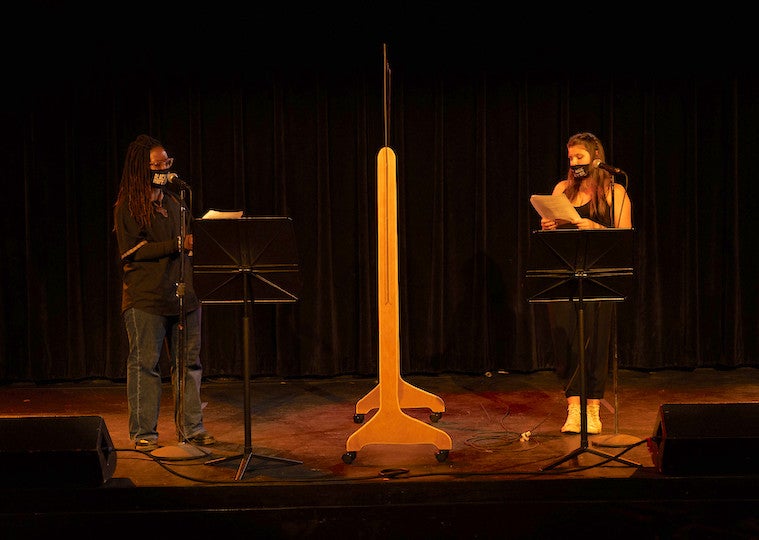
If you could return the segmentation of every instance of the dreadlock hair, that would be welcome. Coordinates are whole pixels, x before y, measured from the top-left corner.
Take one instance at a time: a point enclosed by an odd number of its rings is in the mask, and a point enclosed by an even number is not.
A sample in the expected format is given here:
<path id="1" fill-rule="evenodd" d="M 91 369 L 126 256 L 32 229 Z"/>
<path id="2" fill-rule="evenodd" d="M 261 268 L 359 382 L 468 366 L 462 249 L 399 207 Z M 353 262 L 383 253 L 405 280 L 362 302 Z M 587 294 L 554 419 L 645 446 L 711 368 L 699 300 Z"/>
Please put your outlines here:
<path id="1" fill-rule="evenodd" d="M 148 227 L 153 211 L 151 200 L 151 190 L 150 151 L 154 148 L 163 146 L 160 141 L 148 135 L 141 134 L 128 146 L 125 158 L 117 200 L 114 205 L 114 214 L 120 206 L 127 204 L 130 212 L 141 227 Z"/>
<path id="2" fill-rule="evenodd" d="M 605 195 L 611 188 L 611 174 L 604 170 L 596 167 L 590 167 L 589 176 L 585 179 L 575 179 L 570 168 L 566 178 L 568 185 L 565 193 L 570 200 L 574 200 L 577 195 L 584 180 L 591 189 L 593 194 L 590 201 L 590 218 L 600 222 L 610 222 L 610 208 Z M 567 148 L 574 146 L 583 146 L 591 156 L 591 160 L 600 159 L 603 163 L 605 159 L 605 151 L 600 141 L 594 134 L 587 132 L 582 132 L 571 136 L 566 144 Z"/>

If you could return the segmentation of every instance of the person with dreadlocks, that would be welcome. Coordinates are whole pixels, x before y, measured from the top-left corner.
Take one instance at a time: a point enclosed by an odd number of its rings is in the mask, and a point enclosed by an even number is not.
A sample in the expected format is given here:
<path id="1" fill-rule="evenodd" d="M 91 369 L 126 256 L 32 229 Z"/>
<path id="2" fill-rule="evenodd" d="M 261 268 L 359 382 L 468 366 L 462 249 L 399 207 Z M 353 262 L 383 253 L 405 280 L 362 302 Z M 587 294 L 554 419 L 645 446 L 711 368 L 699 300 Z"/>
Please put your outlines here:
<path id="1" fill-rule="evenodd" d="M 200 394 L 202 374 L 200 358 L 201 336 L 201 306 L 192 286 L 191 252 L 193 245 L 190 210 L 174 192 L 164 189 L 170 176 L 173 161 L 160 141 L 144 134 L 138 136 L 127 148 L 118 195 L 114 207 L 114 227 L 121 261 L 123 281 L 121 309 L 129 343 L 127 363 L 127 394 L 129 414 L 129 434 L 137 450 L 150 452 L 158 448 L 158 423 L 162 386 L 159 362 L 164 342 L 172 359 L 176 359 L 181 343 L 180 333 L 181 311 L 185 313 L 184 339 L 185 353 L 183 390 L 178 388 L 179 378 L 173 366 L 171 376 L 175 395 L 184 396 L 179 408 L 183 417 L 176 423 L 182 441 L 206 447 L 215 443 L 215 438 L 205 430 Z M 181 280 L 184 285 L 182 294 L 177 290 Z"/>
<path id="2" fill-rule="evenodd" d="M 583 132 L 571 136 L 567 142 L 568 168 L 567 175 L 554 186 L 553 195 L 564 194 L 579 213 L 580 219 L 570 223 L 558 223 L 554 219 L 541 218 L 541 230 L 554 230 L 558 228 L 571 228 L 585 230 L 611 228 L 632 228 L 632 214 L 630 198 L 625 187 L 614 182 L 609 171 L 597 165 L 605 163 L 605 151 L 600 141 L 593 133 Z M 611 343 L 612 307 L 611 302 L 590 302 L 584 305 L 587 414 L 586 420 L 587 432 L 591 434 L 601 433 L 600 402 L 604 395 L 609 368 L 609 355 Z M 581 381 L 579 377 L 579 351 L 577 329 L 577 306 L 562 302 L 548 304 L 549 318 L 557 373 L 567 381 L 564 393 L 567 400 L 567 419 L 560 430 L 565 433 L 579 433 L 581 429 Z"/>

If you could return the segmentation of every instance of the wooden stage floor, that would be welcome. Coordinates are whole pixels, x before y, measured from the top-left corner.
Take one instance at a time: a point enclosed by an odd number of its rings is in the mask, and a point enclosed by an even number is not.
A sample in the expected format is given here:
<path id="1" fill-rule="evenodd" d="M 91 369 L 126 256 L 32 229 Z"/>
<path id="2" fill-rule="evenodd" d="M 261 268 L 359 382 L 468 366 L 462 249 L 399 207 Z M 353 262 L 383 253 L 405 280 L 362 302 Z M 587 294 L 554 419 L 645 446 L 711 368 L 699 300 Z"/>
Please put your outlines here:
<path id="1" fill-rule="evenodd" d="M 602 409 L 603 433 L 585 437 L 560 433 L 566 411 L 561 385 L 554 373 L 417 376 L 402 377 L 405 382 L 442 399 L 446 409 L 438 416 L 428 409 L 404 408 L 403 413 L 448 434 L 452 444 L 447 454 L 431 444 L 371 443 L 346 456 L 347 439 L 370 423 L 377 409 L 355 419 L 357 403 L 377 386 L 377 380 L 348 377 L 287 380 L 257 379 L 249 384 L 250 429 L 246 429 L 245 388 L 241 380 L 209 380 L 203 386 L 206 428 L 219 440 L 213 447 L 198 448 L 179 441 L 175 435 L 171 386 L 165 383 L 159 430 L 163 447 L 152 455 L 136 452 L 128 438 L 125 385 L 105 381 L 45 385 L 15 384 L 0 386 L 0 457 L 0 526 L 4 538 L 34 538 L 56 533 L 95 531 L 107 538 L 133 537 L 158 531 L 205 534 L 250 534 L 257 538 L 541 538 L 609 533 L 638 538 L 759 538 L 758 440 L 759 430 L 759 369 L 658 371 L 654 373 L 620 370 L 616 396 L 611 383 Z M 749 415 L 736 417 L 731 407 L 746 403 Z M 686 417 L 660 418 L 671 406 Z M 88 426 L 72 440 L 70 426 Z"/>

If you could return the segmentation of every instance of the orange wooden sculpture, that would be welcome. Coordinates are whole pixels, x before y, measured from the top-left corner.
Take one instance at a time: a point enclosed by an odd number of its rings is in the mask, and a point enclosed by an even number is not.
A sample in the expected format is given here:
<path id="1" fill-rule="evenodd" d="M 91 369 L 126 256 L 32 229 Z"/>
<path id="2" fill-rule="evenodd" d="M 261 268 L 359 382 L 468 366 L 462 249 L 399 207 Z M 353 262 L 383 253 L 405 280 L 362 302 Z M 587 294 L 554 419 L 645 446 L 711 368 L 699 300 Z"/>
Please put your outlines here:
<path id="1" fill-rule="evenodd" d="M 364 413 L 377 408 L 377 413 L 348 438 L 343 461 L 350 464 L 355 458 L 356 452 L 368 444 L 431 444 L 438 448 L 436 456 L 440 462 L 445 460 L 452 445 L 451 437 L 443 431 L 406 414 L 402 408 L 429 408 L 438 415 L 444 410 L 443 400 L 408 383 L 402 379 L 400 371 L 400 352 L 399 313 L 396 157 L 392 149 L 386 146 L 379 150 L 377 161 L 378 259 L 379 362 L 379 381 L 377 386 L 357 403 L 355 421 L 362 421 Z"/>

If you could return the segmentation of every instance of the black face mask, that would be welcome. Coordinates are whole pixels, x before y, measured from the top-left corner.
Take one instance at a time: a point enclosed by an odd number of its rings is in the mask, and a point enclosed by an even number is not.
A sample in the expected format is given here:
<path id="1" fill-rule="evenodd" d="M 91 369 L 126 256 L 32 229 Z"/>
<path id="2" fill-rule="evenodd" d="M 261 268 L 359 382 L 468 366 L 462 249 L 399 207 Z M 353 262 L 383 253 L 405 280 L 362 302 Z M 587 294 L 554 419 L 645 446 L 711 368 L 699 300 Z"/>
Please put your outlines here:
<path id="1" fill-rule="evenodd" d="M 571 171 L 574 179 L 582 179 L 588 177 L 589 175 L 590 164 L 584 164 L 582 165 L 578 165 L 570 166 Z"/>
<path id="2" fill-rule="evenodd" d="M 163 190 L 169 182 L 169 174 L 171 173 L 171 169 L 165 169 L 161 170 L 151 171 L 152 173 L 151 183 L 153 188 L 157 188 Z"/>

